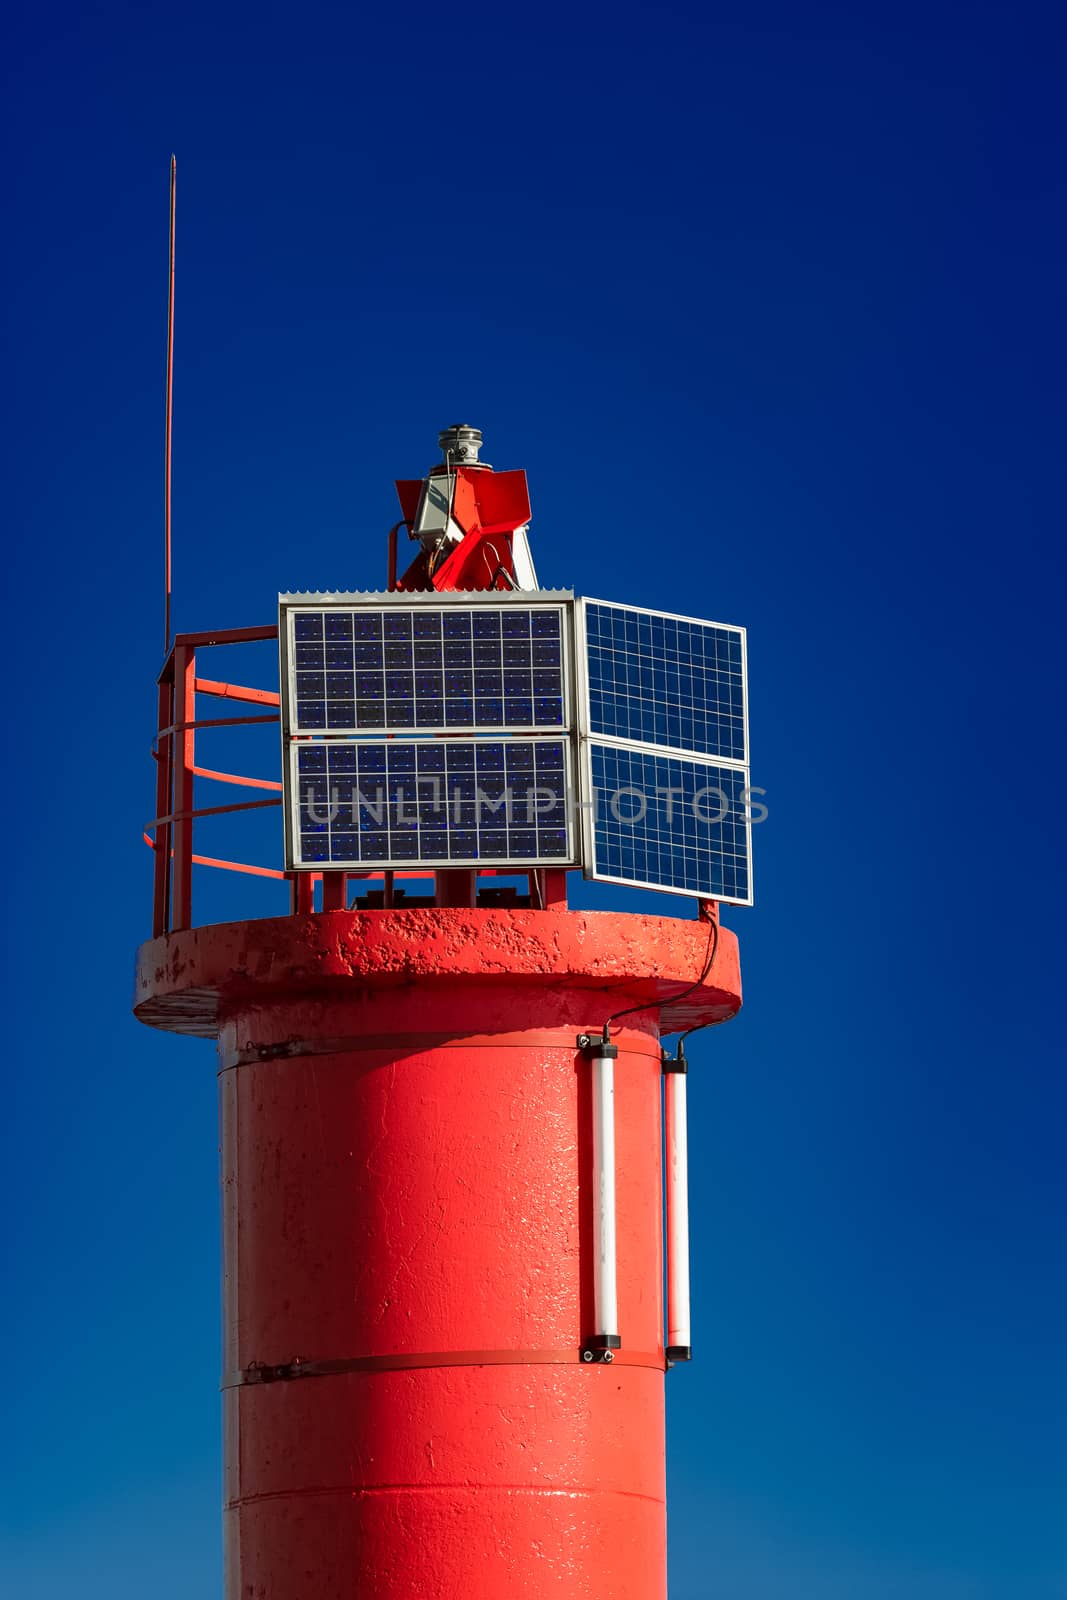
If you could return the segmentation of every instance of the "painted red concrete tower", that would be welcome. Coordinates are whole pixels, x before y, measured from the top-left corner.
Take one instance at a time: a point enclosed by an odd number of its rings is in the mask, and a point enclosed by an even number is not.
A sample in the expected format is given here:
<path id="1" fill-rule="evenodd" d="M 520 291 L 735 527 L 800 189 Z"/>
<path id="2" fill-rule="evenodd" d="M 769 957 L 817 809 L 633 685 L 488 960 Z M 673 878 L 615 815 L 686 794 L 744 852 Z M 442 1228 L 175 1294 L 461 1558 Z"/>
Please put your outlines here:
<path id="1" fill-rule="evenodd" d="M 567 910 L 564 871 L 531 871 L 529 897 L 506 894 L 483 871 L 439 871 L 431 904 L 404 904 L 395 874 L 313 874 L 242 868 L 290 880 L 290 915 L 195 927 L 191 902 L 192 865 L 238 866 L 193 854 L 193 820 L 204 813 L 280 802 L 274 794 L 226 808 L 194 806 L 194 778 L 250 782 L 196 767 L 196 729 L 274 716 L 279 695 L 197 676 L 197 653 L 212 644 L 272 636 L 266 628 L 178 636 L 160 679 L 154 938 L 139 951 L 135 1013 L 150 1026 L 217 1040 L 222 1136 L 226 1600 L 453 1600 L 666 1600 L 664 1386 L 668 1345 L 689 1344 L 684 1327 L 665 1337 L 663 1193 L 684 1205 L 672 1163 L 683 1129 L 668 1128 L 665 1186 L 661 1034 L 728 1019 L 741 1005 L 737 942 L 706 901 L 695 920 Z M 525 474 L 498 474 L 461 454 L 473 429 L 445 435 L 456 490 L 441 516 L 434 509 L 435 478 L 398 485 L 405 521 L 422 546 L 413 567 L 397 580 L 393 534 L 390 589 L 529 587 Z M 198 695 L 252 704 L 248 717 L 199 718 Z M 603 1326 L 604 1252 L 612 1253 L 618 1334 Z M 602 1180 L 605 1161 L 613 1190 L 607 1235 Z"/>

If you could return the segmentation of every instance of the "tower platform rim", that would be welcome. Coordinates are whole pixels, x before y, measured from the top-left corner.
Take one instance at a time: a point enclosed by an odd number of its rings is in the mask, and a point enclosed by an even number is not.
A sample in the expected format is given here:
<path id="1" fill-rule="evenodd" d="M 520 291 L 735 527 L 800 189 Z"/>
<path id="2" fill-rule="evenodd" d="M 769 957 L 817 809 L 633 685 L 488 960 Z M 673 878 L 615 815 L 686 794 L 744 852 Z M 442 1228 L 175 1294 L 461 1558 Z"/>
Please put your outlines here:
<path id="1" fill-rule="evenodd" d="M 720 927 L 714 964 L 706 981 L 682 996 L 702 973 L 709 947 L 709 923 L 633 912 L 478 908 L 335 911 L 209 924 L 149 940 L 138 950 L 133 1012 L 146 1026 L 190 1036 L 216 1038 L 224 1016 L 247 1006 L 349 998 L 368 991 L 462 985 L 522 991 L 568 988 L 599 994 L 604 1015 L 645 1001 L 656 1032 L 665 1034 L 731 1019 L 742 1004 L 737 935 Z M 629 1020 L 641 1026 L 641 1013 Z"/>

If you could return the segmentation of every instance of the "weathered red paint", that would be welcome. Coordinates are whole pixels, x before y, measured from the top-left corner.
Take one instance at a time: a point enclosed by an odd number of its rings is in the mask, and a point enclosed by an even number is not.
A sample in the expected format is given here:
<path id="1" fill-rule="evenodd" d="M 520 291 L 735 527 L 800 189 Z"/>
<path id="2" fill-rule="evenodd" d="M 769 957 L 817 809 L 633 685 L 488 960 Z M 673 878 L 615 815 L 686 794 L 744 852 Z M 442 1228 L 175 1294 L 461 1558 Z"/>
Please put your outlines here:
<path id="1" fill-rule="evenodd" d="M 412 1003 L 415 985 L 437 997 L 460 979 L 470 979 L 489 989 L 504 984 L 523 989 L 566 985 L 589 992 L 585 1027 L 640 1000 L 662 1007 L 655 1014 L 662 1033 L 729 1019 L 741 1007 L 737 936 L 722 927 L 715 962 L 707 980 L 695 992 L 675 1000 L 701 974 L 708 947 L 708 923 L 635 914 L 441 908 L 432 910 L 352 911 L 211 925 L 181 931 L 143 945 L 139 953 L 134 1010 L 144 1023 L 173 1031 L 215 1038 L 220 1016 L 245 1003 L 272 1003 L 284 998 L 331 998 L 388 987 L 403 987 Z"/>
<path id="2" fill-rule="evenodd" d="M 153 941 L 141 950 L 135 1010 L 150 1025 L 219 1038 L 224 1208 L 227 1600 L 356 1600 L 360 1596 L 660 1600 L 666 1595 L 659 1029 L 663 1008 L 670 1028 L 731 1016 L 740 1004 L 736 938 L 722 929 L 711 977 L 672 1011 L 671 999 L 700 974 L 708 946 L 708 923 L 602 913 L 442 909 L 332 913 L 196 928 Z M 616 1106 L 621 1357 L 609 1367 L 579 1361 L 591 1314 L 588 1067 L 574 1041 L 614 1012 L 647 999 L 649 1006 L 619 1024 Z M 264 1366 L 361 1362 L 364 1369 L 249 1383 Z"/>

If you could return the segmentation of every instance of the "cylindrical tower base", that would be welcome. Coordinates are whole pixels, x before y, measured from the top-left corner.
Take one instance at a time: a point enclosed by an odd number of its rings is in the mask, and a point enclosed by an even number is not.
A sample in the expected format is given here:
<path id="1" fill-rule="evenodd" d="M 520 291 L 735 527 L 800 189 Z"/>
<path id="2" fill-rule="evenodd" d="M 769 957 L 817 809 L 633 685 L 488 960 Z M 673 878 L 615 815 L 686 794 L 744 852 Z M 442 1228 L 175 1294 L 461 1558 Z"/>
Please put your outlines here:
<path id="1" fill-rule="evenodd" d="M 192 930 L 143 949 L 138 1012 L 155 1025 L 219 1034 L 225 1290 L 223 1385 L 226 1423 L 227 1600 L 355 1600 L 361 1596 L 663 1600 L 666 1592 L 659 1009 L 655 1004 L 619 1021 L 615 1095 L 619 1323 L 622 1345 L 611 1363 L 583 1359 L 593 1323 L 591 1075 L 575 1039 L 629 1004 L 671 998 L 702 971 L 708 925 L 606 914 L 443 911 L 331 914 Z M 723 931 L 713 973 L 669 1027 L 731 1015 L 739 1003 L 735 941 Z"/>

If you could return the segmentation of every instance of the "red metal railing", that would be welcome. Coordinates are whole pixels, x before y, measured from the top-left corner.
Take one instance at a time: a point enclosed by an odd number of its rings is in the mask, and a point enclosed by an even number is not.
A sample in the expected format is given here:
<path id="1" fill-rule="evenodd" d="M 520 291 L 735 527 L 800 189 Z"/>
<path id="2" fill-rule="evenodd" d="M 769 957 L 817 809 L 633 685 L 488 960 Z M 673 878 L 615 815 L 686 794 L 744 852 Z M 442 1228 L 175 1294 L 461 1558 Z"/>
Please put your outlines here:
<path id="1" fill-rule="evenodd" d="M 279 869 L 199 855 L 193 852 L 194 819 L 281 805 L 282 784 L 278 780 L 227 773 L 196 765 L 196 730 L 214 727 L 235 727 L 280 721 L 279 693 L 196 676 L 197 651 L 211 646 L 277 639 L 276 626 L 200 633 L 178 634 L 158 680 L 156 814 L 145 837 L 155 854 L 153 936 L 192 926 L 192 866 L 197 865 L 292 881 L 292 900 L 310 901 L 313 884 L 300 885 L 295 876 Z M 194 807 L 194 780 L 198 777 L 232 785 L 273 791 L 275 797 L 199 808 Z M 269 712 L 217 718 L 197 718 L 197 694 L 276 709 Z"/>
<path id="2" fill-rule="evenodd" d="M 198 730 L 280 722 L 280 695 L 276 692 L 197 676 L 197 652 L 211 647 L 277 639 L 277 626 L 178 634 L 158 680 L 158 727 L 154 757 L 157 763 L 155 815 L 143 837 L 154 853 L 153 937 L 192 927 L 192 867 L 201 866 L 290 882 L 290 913 L 312 913 L 316 884 L 321 883 L 322 910 L 346 909 L 349 880 L 382 882 L 384 907 L 392 907 L 394 880 L 433 877 L 428 871 L 347 873 L 338 870 L 294 872 L 194 853 L 194 822 L 200 818 L 281 806 L 282 784 L 278 780 L 224 772 L 196 764 L 196 737 Z M 436 903 L 443 906 L 475 903 L 477 878 L 501 876 L 497 869 L 439 871 L 436 876 Z M 547 910 L 566 910 L 566 870 L 549 869 L 529 872 L 531 903 Z M 196 808 L 193 800 L 196 778 L 247 788 L 270 791 L 272 797 Z M 197 717 L 197 695 L 274 709 L 245 715 L 207 718 Z"/>

